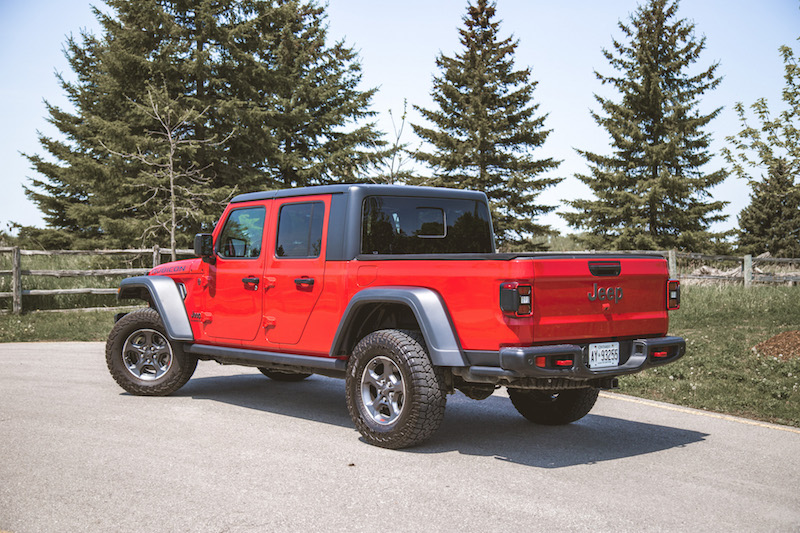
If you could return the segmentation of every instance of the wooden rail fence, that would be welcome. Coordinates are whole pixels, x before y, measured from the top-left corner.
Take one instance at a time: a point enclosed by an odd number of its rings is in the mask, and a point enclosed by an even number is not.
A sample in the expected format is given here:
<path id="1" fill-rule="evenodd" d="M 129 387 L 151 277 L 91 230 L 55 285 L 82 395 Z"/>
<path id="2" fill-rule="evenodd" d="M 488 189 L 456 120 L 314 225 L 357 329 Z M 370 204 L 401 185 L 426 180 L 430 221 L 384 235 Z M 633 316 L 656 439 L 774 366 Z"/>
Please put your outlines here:
<path id="1" fill-rule="evenodd" d="M 0 247 L 0 253 L 11 253 L 12 270 L 0 270 L 0 276 L 11 276 L 11 292 L 0 292 L 0 298 L 12 298 L 12 313 L 19 314 L 23 310 L 22 301 L 24 296 L 69 295 L 85 294 L 104 295 L 116 294 L 117 288 L 23 289 L 22 276 L 75 277 L 129 276 L 146 274 L 151 268 L 79 270 L 34 270 L 22 268 L 22 256 L 97 255 L 152 255 L 152 268 L 161 264 L 162 255 L 171 254 L 170 250 L 155 246 L 150 249 L 98 250 L 71 250 L 49 251 L 22 250 L 17 247 Z M 634 251 L 629 253 L 658 253 L 667 258 L 671 277 L 683 280 L 703 280 L 740 283 L 749 288 L 757 283 L 800 283 L 800 273 L 785 275 L 762 273 L 755 266 L 759 264 L 788 265 L 800 265 L 800 258 L 791 259 L 777 258 L 755 258 L 749 255 L 743 256 L 709 255 L 671 251 Z M 733 262 L 742 265 L 735 275 L 694 274 L 680 273 L 678 267 L 678 259 L 711 262 Z M 193 255 L 193 250 L 181 249 L 176 252 L 181 255 Z"/>
<path id="2" fill-rule="evenodd" d="M 618 251 L 610 253 L 656 253 L 665 257 L 668 261 L 669 274 L 672 279 L 705 281 L 742 283 L 748 289 L 755 284 L 787 284 L 792 285 L 800 282 L 800 258 L 782 258 L 764 257 L 720 255 L 710 255 L 672 250 L 666 251 L 646 251 Z M 678 259 L 686 261 L 692 261 L 709 263 L 718 262 L 738 263 L 739 267 L 734 275 L 729 272 L 715 274 L 698 274 L 682 272 L 678 264 Z M 788 266 L 793 265 L 797 267 L 798 272 L 779 274 L 764 273 L 759 270 L 758 265 Z"/>
<path id="3" fill-rule="evenodd" d="M 97 256 L 120 255 L 151 255 L 153 268 L 161 263 L 162 255 L 171 254 L 171 249 L 164 249 L 158 246 L 148 249 L 94 250 L 66 250 L 50 251 L 22 250 L 17 247 L 0 247 L 0 253 L 11 253 L 11 270 L 0 270 L 0 276 L 11 276 L 11 292 L 0 292 L 0 298 L 12 298 L 12 313 L 19 314 L 22 310 L 22 300 L 24 296 L 73 295 L 82 294 L 105 295 L 112 295 L 117 293 L 117 288 L 85 288 L 53 289 L 23 289 L 22 276 L 42 276 L 60 278 L 73 277 L 130 276 L 146 274 L 151 268 L 103 269 L 42 270 L 22 269 L 22 256 Z M 182 249 L 176 252 L 181 255 L 194 255 L 194 250 Z"/>

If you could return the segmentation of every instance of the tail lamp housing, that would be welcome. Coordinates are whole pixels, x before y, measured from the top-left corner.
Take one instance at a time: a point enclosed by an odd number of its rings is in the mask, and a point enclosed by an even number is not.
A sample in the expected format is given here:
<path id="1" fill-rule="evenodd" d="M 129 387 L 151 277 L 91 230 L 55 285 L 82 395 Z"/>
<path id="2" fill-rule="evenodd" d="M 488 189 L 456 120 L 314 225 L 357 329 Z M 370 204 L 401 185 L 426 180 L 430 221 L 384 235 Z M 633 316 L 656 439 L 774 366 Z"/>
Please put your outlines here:
<path id="1" fill-rule="evenodd" d="M 677 280 L 668 280 L 666 285 L 667 307 L 668 310 L 675 310 L 680 309 L 680 301 L 681 297 L 680 292 L 680 282 Z"/>
<path id="2" fill-rule="evenodd" d="M 505 314 L 512 316 L 530 316 L 532 313 L 533 297 L 531 285 L 520 284 L 519 282 L 507 281 L 500 284 L 500 307 Z"/>

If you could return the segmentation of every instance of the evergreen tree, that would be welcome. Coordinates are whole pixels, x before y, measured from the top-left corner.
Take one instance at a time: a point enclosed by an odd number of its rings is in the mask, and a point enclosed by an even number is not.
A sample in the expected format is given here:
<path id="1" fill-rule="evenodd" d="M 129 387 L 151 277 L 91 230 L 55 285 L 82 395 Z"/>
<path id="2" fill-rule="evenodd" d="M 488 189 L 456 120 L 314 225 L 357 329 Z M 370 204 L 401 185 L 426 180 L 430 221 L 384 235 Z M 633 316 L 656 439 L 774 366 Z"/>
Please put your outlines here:
<path id="1" fill-rule="evenodd" d="M 739 247 L 741 251 L 756 255 L 768 250 L 773 256 L 800 257 L 800 181 L 796 180 L 800 172 L 800 67 L 792 49 L 785 45 L 780 49 L 784 59 L 786 84 L 781 97 L 787 107 L 773 119 L 765 99 L 760 99 L 750 106 L 759 122 L 757 127 L 750 126 L 742 102 L 735 105 L 742 129 L 738 134 L 727 138 L 730 146 L 723 150 L 726 158 L 732 165 L 735 173 L 741 178 L 747 179 L 752 189 L 751 202 L 739 215 Z M 753 178 L 750 173 L 755 168 L 766 169 L 766 175 L 760 180 Z"/>
<path id="2" fill-rule="evenodd" d="M 594 73 L 602 83 L 611 85 L 621 96 L 620 102 L 594 95 L 604 114 L 591 113 L 596 122 L 606 130 L 611 138 L 613 153 L 607 156 L 578 150 L 588 161 L 591 174 L 575 176 L 591 188 L 596 200 L 581 199 L 568 202 L 578 212 L 561 214 L 571 226 L 586 230 L 584 241 L 589 247 L 604 249 L 663 249 L 676 248 L 698 251 L 713 249 L 711 240 L 725 235 L 709 233 L 710 224 L 726 219 L 720 212 L 726 203 L 711 200 L 709 189 L 726 179 L 727 172 L 721 169 L 707 174 L 701 169 L 711 158 L 709 151 L 710 136 L 702 130 L 719 113 L 720 108 L 704 115 L 696 108 L 702 94 L 716 87 L 720 80 L 715 75 L 717 63 L 698 73 L 691 72 L 705 46 L 705 38 L 696 39 L 693 24 L 677 18 L 678 0 L 649 0 L 631 15 L 629 25 L 618 23 L 627 42 L 613 41 L 614 51 L 602 51 L 610 64 L 620 74 L 611 76 Z"/>
<path id="3" fill-rule="evenodd" d="M 442 75 L 434 77 L 432 95 L 438 109 L 429 110 L 414 106 L 433 127 L 412 124 L 414 131 L 433 150 L 416 152 L 415 158 L 433 168 L 434 177 L 412 181 L 429 185 L 474 189 L 486 192 L 492 205 L 496 239 L 504 249 L 536 248 L 533 238 L 553 233 L 549 227 L 533 221 L 554 208 L 535 204 L 537 195 L 546 188 L 557 183 L 561 179 L 538 177 L 541 173 L 556 168 L 559 163 L 551 158 L 535 159 L 531 152 L 544 143 L 550 131 L 543 129 L 546 116 L 535 116 L 539 104 L 532 103 L 532 94 L 538 82 L 531 81 L 531 69 L 515 70 L 513 57 L 519 42 L 513 38 L 499 39 L 498 32 L 500 23 L 495 20 L 496 4 L 487 0 L 477 0 L 476 4 L 469 3 L 463 26 L 459 31 L 463 51 L 450 58 L 441 53 L 435 62 Z"/>
<path id="4" fill-rule="evenodd" d="M 752 181 L 751 203 L 739 213 L 739 250 L 743 253 L 755 255 L 767 252 L 776 257 L 800 257 L 800 188 L 795 182 L 795 175 L 791 174 L 785 162 L 779 160 L 769 169 L 766 177 L 761 181 Z"/>
<path id="5" fill-rule="evenodd" d="M 269 122 L 271 141 L 268 169 L 272 178 L 280 185 L 287 187 L 329 183 L 341 180 L 352 183 L 363 168 L 370 164 L 371 152 L 359 150 L 370 148 L 379 140 L 372 124 L 363 125 L 351 131 L 344 131 L 344 125 L 375 115 L 367 109 L 375 89 L 361 93 L 357 88 L 361 75 L 355 52 L 340 42 L 327 48 L 323 8 L 310 4 L 302 5 L 296 2 L 287 2 L 293 7 L 279 29 L 279 33 L 273 47 L 275 88 L 269 103 L 272 111 Z"/>
<path id="6" fill-rule="evenodd" d="M 174 168 L 201 169 L 217 199 L 233 193 L 346 179 L 369 161 L 365 150 L 380 138 L 371 124 L 358 124 L 371 114 L 367 109 L 373 91 L 359 92 L 360 66 L 354 53 L 340 42 L 327 47 L 324 10 L 311 2 L 295 0 L 162 0 L 158 2 L 108 0 L 111 15 L 94 10 L 102 27 L 102 37 L 82 33 L 80 40 L 69 38 L 65 50 L 76 80 L 59 79 L 74 109 L 74 113 L 48 105 L 49 119 L 61 133 L 61 140 L 40 136 L 41 146 L 50 156 L 28 155 L 35 169 L 46 178 L 33 180 L 26 193 L 41 208 L 50 227 L 65 232 L 74 247 L 126 246 L 142 238 L 142 230 L 151 222 L 156 202 L 167 202 L 166 195 L 150 201 L 143 210 L 149 166 L 143 161 L 127 157 L 152 143 L 152 118 L 142 113 L 150 86 L 162 88 L 166 99 L 180 103 L 193 117 L 186 126 L 186 139 L 199 143 L 191 150 L 182 150 Z M 200 212 L 184 219 L 178 232 L 178 245 L 187 246 L 193 233 L 214 223 L 220 208 L 212 202 L 199 203 Z M 167 229 L 158 231 L 157 238 L 167 240 Z"/>

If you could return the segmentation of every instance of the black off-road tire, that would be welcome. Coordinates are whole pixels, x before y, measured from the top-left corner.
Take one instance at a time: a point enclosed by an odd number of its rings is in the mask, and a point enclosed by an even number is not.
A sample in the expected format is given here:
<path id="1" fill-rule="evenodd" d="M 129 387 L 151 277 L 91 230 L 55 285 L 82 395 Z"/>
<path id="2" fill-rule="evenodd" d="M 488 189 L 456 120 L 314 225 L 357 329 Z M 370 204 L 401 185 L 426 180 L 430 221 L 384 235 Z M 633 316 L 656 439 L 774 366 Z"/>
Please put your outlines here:
<path id="1" fill-rule="evenodd" d="M 275 381 L 286 382 L 299 382 L 311 376 L 311 373 L 293 372 L 278 370 L 262 367 L 258 367 L 258 370 L 264 375 Z"/>
<path id="2" fill-rule="evenodd" d="M 445 380 L 442 370 L 432 365 L 422 337 L 416 332 L 396 330 L 381 330 L 369 334 L 359 342 L 348 362 L 346 381 L 346 400 L 349 413 L 357 429 L 368 443 L 385 448 L 398 449 L 417 445 L 431 436 L 441 424 L 444 414 L 446 402 Z"/>
<path id="3" fill-rule="evenodd" d="M 146 396 L 162 396 L 171 394 L 183 386 L 191 377 L 196 369 L 197 358 L 184 352 L 180 343 L 170 341 L 158 312 L 150 307 L 129 313 L 116 322 L 110 333 L 106 346 L 106 362 L 111 375 L 122 388 L 131 394 Z"/>
<path id="4" fill-rule="evenodd" d="M 557 391 L 549 391 L 514 389 L 509 388 L 508 393 L 512 403 L 518 412 L 531 422 L 544 425 L 564 425 L 579 420 L 591 411 L 597 399 L 599 390 L 595 388 L 576 389 Z"/>

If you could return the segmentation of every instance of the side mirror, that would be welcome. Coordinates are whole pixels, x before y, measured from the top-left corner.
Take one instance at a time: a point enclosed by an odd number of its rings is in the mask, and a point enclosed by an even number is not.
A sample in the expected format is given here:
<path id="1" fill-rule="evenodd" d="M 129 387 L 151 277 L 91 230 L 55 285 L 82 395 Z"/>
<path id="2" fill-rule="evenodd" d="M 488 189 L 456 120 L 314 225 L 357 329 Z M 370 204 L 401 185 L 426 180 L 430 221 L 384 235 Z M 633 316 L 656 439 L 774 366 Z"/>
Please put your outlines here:
<path id="1" fill-rule="evenodd" d="M 215 264 L 215 259 L 213 247 L 213 238 L 212 234 L 207 234 L 201 233 L 195 235 L 194 242 L 194 249 L 195 255 L 202 258 L 204 262 L 211 264 Z"/>

